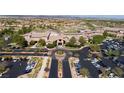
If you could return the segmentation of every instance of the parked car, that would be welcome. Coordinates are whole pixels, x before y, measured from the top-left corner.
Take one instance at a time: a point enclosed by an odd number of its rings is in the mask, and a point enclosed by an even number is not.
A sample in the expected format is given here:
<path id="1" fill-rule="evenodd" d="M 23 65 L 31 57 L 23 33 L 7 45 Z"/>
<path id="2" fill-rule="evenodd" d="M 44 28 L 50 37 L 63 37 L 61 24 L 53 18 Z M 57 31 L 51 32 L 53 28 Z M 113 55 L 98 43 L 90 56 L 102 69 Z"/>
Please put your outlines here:
<path id="1" fill-rule="evenodd" d="M 27 73 L 30 72 L 31 72 L 35 65 L 35 62 L 31 62 L 33 63 L 29 63 L 26 68 L 27 69 L 25 69 Z"/>

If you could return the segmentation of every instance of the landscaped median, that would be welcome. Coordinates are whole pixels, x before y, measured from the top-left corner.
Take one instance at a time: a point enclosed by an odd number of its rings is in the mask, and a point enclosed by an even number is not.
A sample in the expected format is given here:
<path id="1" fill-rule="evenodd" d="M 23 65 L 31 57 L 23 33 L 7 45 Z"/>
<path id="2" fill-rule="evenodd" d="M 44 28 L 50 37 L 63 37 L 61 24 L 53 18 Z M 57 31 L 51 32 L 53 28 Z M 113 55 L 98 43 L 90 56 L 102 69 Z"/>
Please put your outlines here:
<path id="1" fill-rule="evenodd" d="M 72 78 L 79 78 L 80 77 L 77 72 L 76 69 L 76 68 L 75 64 L 79 62 L 79 59 L 74 57 L 70 57 L 69 59 L 69 63 L 72 76 Z"/>
<path id="2" fill-rule="evenodd" d="M 37 78 L 48 78 L 49 76 L 50 69 L 51 65 L 51 58 L 49 57 L 44 57 L 43 59 L 42 66 L 37 75 Z"/>
<path id="3" fill-rule="evenodd" d="M 62 61 L 58 61 L 58 78 L 62 78 L 63 76 L 63 72 Z"/>

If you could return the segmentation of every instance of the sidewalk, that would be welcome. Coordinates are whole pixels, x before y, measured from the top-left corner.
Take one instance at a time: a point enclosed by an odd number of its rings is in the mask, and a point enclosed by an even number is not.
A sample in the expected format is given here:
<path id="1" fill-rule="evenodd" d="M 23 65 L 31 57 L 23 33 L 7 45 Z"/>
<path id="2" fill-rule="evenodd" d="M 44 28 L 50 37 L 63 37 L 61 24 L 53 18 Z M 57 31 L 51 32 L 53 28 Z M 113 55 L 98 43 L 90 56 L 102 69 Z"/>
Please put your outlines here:
<path id="1" fill-rule="evenodd" d="M 47 64 L 48 57 L 44 57 L 44 58 L 41 69 L 40 70 L 38 74 L 37 73 L 37 78 L 43 78 L 45 73 L 46 64 Z"/>

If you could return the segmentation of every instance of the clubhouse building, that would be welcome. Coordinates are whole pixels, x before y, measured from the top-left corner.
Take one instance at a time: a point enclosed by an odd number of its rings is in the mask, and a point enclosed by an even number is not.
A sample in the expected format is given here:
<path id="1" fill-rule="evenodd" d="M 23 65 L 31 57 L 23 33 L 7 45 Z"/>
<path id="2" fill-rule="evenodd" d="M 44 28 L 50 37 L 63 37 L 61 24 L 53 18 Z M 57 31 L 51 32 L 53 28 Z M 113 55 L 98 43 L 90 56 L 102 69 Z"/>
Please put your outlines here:
<path id="1" fill-rule="evenodd" d="M 61 33 L 50 31 L 43 32 L 37 31 L 33 31 L 24 35 L 24 37 L 28 42 L 28 43 L 32 41 L 40 41 L 38 40 L 43 39 L 47 42 L 45 43 L 54 43 L 52 42 L 57 41 L 57 44 L 60 45 L 64 45 L 66 41 L 67 43 L 69 41 L 71 37 L 74 37 L 78 40 L 80 36 L 82 36 L 87 40 L 91 39 L 94 35 L 102 35 L 105 30 L 98 30 L 94 31 L 88 30 L 80 30 L 80 32 L 78 33 Z M 116 34 L 116 35 L 122 37 L 120 36 L 124 36 L 124 31 L 109 31 L 109 33 Z"/>

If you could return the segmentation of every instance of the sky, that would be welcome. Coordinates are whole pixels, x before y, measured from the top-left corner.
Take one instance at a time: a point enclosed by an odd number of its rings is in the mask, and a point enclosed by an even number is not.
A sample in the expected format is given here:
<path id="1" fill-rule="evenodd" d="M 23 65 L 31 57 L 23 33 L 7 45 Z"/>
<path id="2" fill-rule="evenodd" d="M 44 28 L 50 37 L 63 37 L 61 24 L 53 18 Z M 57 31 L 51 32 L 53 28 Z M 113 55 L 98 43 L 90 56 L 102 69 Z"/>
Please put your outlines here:
<path id="1" fill-rule="evenodd" d="M 29 15 L 97 15 L 114 15 L 112 14 L 124 15 L 124 1 L 122 0 L 0 0 L 0 15 L 26 15 L 24 14 Z"/>

